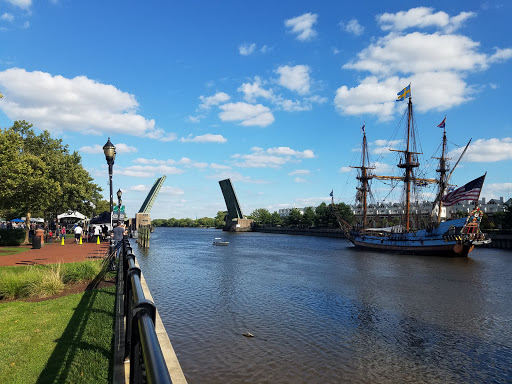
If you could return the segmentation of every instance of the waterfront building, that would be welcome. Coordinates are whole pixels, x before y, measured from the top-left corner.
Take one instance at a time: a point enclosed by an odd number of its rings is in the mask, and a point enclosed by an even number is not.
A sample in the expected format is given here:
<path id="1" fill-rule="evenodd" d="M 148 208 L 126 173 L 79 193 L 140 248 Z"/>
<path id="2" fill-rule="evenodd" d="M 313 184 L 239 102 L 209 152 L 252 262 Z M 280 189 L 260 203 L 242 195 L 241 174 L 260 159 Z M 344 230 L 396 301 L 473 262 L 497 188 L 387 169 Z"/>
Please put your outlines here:
<path id="1" fill-rule="evenodd" d="M 298 209 L 302 216 L 304 213 L 304 209 L 306 208 L 299 208 L 293 207 L 291 208 L 287 208 L 279 209 L 278 212 L 279 216 L 282 218 L 288 217 L 293 209 Z"/>
<path id="2" fill-rule="evenodd" d="M 400 203 L 396 203 L 389 202 L 381 203 L 369 204 L 367 208 L 368 226 L 389 226 L 399 224 L 400 216 L 404 214 L 404 206 Z M 512 206 L 512 197 L 505 202 L 503 196 L 498 199 L 491 199 L 487 201 L 485 197 L 479 200 L 479 207 L 488 217 L 491 222 L 495 213 L 507 211 L 505 205 Z M 475 208 L 475 201 L 462 201 L 449 207 L 442 207 L 441 216 L 443 220 L 447 220 L 455 218 L 462 213 L 464 215 L 468 214 Z M 411 210 L 413 217 L 413 221 L 417 224 L 423 222 L 428 222 L 432 213 L 433 202 L 429 201 L 415 202 L 411 204 Z M 361 204 L 351 206 L 357 224 L 362 221 L 363 210 Z"/>

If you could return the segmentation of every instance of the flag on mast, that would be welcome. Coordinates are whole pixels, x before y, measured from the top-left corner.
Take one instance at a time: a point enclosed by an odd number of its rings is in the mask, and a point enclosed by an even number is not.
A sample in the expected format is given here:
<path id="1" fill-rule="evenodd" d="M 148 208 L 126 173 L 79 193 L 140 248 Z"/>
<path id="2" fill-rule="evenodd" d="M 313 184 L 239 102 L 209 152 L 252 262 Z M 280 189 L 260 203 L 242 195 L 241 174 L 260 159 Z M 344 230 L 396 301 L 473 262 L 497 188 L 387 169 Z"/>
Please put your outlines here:
<path id="1" fill-rule="evenodd" d="M 441 200 L 444 206 L 451 206 L 461 201 L 478 201 L 485 177 L 485 173 L 484 175 L 449 193 L 444 196 Z"/>
<path id="2" fill-rule="evenodd" d="M 364 134 L 365 130 L 365 121 L 363 125 L 361 128 L 361 132 L 363 132 Z"/>
<path id="3" fill-rule="evenodd" d="M 445 129 L 443 128 L 445 128 L 446 116 L 445 117 L 443 120 L 437 127 Z"/>
<path id="4" fill-rule="evenodd" d="M 405 100 L 406 97 L 410 97 L 411 95 L 411 85 L 409 84 L 408 86 L 403 89 L 403 90 L 398 93 L 397 92 L 398 99 L 395 101 L 400 101 Z"/>

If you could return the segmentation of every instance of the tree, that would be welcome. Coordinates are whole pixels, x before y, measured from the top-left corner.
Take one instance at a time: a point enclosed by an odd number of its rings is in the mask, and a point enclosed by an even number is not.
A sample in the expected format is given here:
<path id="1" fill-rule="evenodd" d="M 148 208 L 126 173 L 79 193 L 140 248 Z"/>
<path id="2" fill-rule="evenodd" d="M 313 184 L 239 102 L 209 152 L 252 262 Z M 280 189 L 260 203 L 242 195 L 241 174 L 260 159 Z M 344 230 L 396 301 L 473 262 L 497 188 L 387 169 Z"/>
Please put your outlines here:
<path id="1" fill-rule="evenodd" d="M 29 228 L 30 216 L 34 213 L 45 215 L 47 217 L 55 217 L 58 213 L 69 209 L 87 211 L 90 207 L 90 203 L 99 193 L 100 189 L 81 165 L 81 159 L 77 152 L 70 154 L 66 145 L 62 145 L 62 140 L 51 139 L 49 132 L 45 131 L 37 136 L 32 129 L 32 125 L 24 121 L 16 121 L 12 127 L 0 130 L 0 187 L 0 209 L 12 210 L 27 215 L 27 228 Z M 28 242 L 28 229 L 25 241 Z"/>
<path id="2" fill-rule="evenodd" d="M 315 222 L 315 215 L 316 217 L 315 211 L 313 207 L 306 207 L 304 210 L 304 212 L 302 220 L 303 225 L 309 227 L 313 226 Z"/>
<path id="3" fill-rule="evenodd" d="M 225 218 L 227 214 L 227 212 L 223 211 L 218 211 L 216 216 L 215 219 L 215 227 L 217 228 L 221 228 L 225 226 Z"/>
<path id="4" fill-rule="evenodd" d="M 253 219 L 257 225 L 271 225 L 272 221 L 271 215 L 269 211 L 264 208 L 260 208 L 255 210 L 251 213 L 249 217 Z"/>
<path id="5" fill-rule="evenodd" d="M 290 213 L 288 217 L 288 221 L 289 225 L 293 226 L 297 226 L 301 225 L 302 218 L 302 214 L 301 213 L 297 208 L 293 208 L 290 212 Z"/>
<path id="6" fill-rule="evenodd" d="M 274 211 L 271 216 L 271 225 L 274 226 L 278 226 L 282 224 L 282 220 L 279 214 L 275 211 Z"/>
<path id="7" fill-rule="evenodd" d="M 327 206 L 325 202 L 323 202 L 318 206 L 316 207 L 315 212 L 316 216 L 315 217 L 315 225 L 318 227 L 326 227 L 328 224 L 330 220 L 330 208 Z"/>

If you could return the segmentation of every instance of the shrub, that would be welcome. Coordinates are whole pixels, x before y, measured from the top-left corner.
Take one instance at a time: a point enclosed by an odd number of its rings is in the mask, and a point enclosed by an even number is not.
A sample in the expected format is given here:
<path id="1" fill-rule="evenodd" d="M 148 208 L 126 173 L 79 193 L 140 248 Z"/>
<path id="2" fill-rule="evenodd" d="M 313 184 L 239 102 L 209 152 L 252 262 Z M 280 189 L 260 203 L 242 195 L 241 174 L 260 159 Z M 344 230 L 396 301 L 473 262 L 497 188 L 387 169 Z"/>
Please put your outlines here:
<path id="1" fill-rule="evenodd" d="M 101 261 L 95 260 L 97 261 L 86 261 L 78 263 L 62 264 L 62 279 L 64 283 L 79 282 L 85 281 L 92 280 L 100 273 L 102 266 Z"/>
<path id="2" fill-rule="evenodd" d="M 23 243 L 25 239 L 26 233 L 25 229 L 0 229 L 0 246 L 18 246 Z"/>

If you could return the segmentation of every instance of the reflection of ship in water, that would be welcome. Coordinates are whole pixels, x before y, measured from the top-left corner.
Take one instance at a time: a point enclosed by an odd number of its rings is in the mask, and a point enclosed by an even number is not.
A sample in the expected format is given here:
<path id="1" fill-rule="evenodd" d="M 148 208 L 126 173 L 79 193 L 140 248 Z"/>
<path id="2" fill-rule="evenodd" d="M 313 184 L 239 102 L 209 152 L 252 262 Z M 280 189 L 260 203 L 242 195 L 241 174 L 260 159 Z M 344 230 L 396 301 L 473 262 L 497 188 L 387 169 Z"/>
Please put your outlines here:
<path id="1" fill-rule="evenodd" d="M 434 179 L 420 177 L 416 170 L 420 165 L 418 158 L 419 153 L 416 147 L 416 139 L 417 135 L 413 117 L 413 108 L 409 85 L 398 95 L 403 99 L 409 94 L 407 110 L 405 114 L 407 123 L 404 142 L 405 148 L 401 150 L 390 150 L 401 154 L 397 167 L 402 170 L 402 176 L 386 176 L 373 174 L 369 158 L 366 134 L 363 125 L 362 158 L 361 165 L 353 167 L 358 169 L 359 185 L 356 199 L 362 206 L 362 222 L 353 227 L 338 216 L 338 219 L 347 239 L 357 247 L 374 250 L 423 255 L 466 256 L 473 250 L 474 246 L 491 242 L 486 235 L 481 232 L 479 226 L 483 213 L 477 205 L 468 217 L 441 221 L 442 207 L 451 205 L 464 200 L 478 201 L 485 177 L 484 175 L 453 191 L 448 192 L 449 180 L 455 168 L 467 149 L 468 145 L 451 171 L 448 166 L 447 160 L 445 120 L 439 125 L 443 130 L 442 154 L 439 158 L 438 177 Z M 403 207 L 399 223 L 389 227 L 379 228 L 369 228 L 367 213 L 368 201 L 371 196 L 370 183 L 373 179 L 389 181 L 396 184 L 401 183 L 403 187 L 402 193 Z M 412 207 L 413 195 L 419 194 L 420 188 L 431 184 L 438 184 L 437 193 L 428 222 L 421 224 L 419 220 L 413 221 Z"/>

